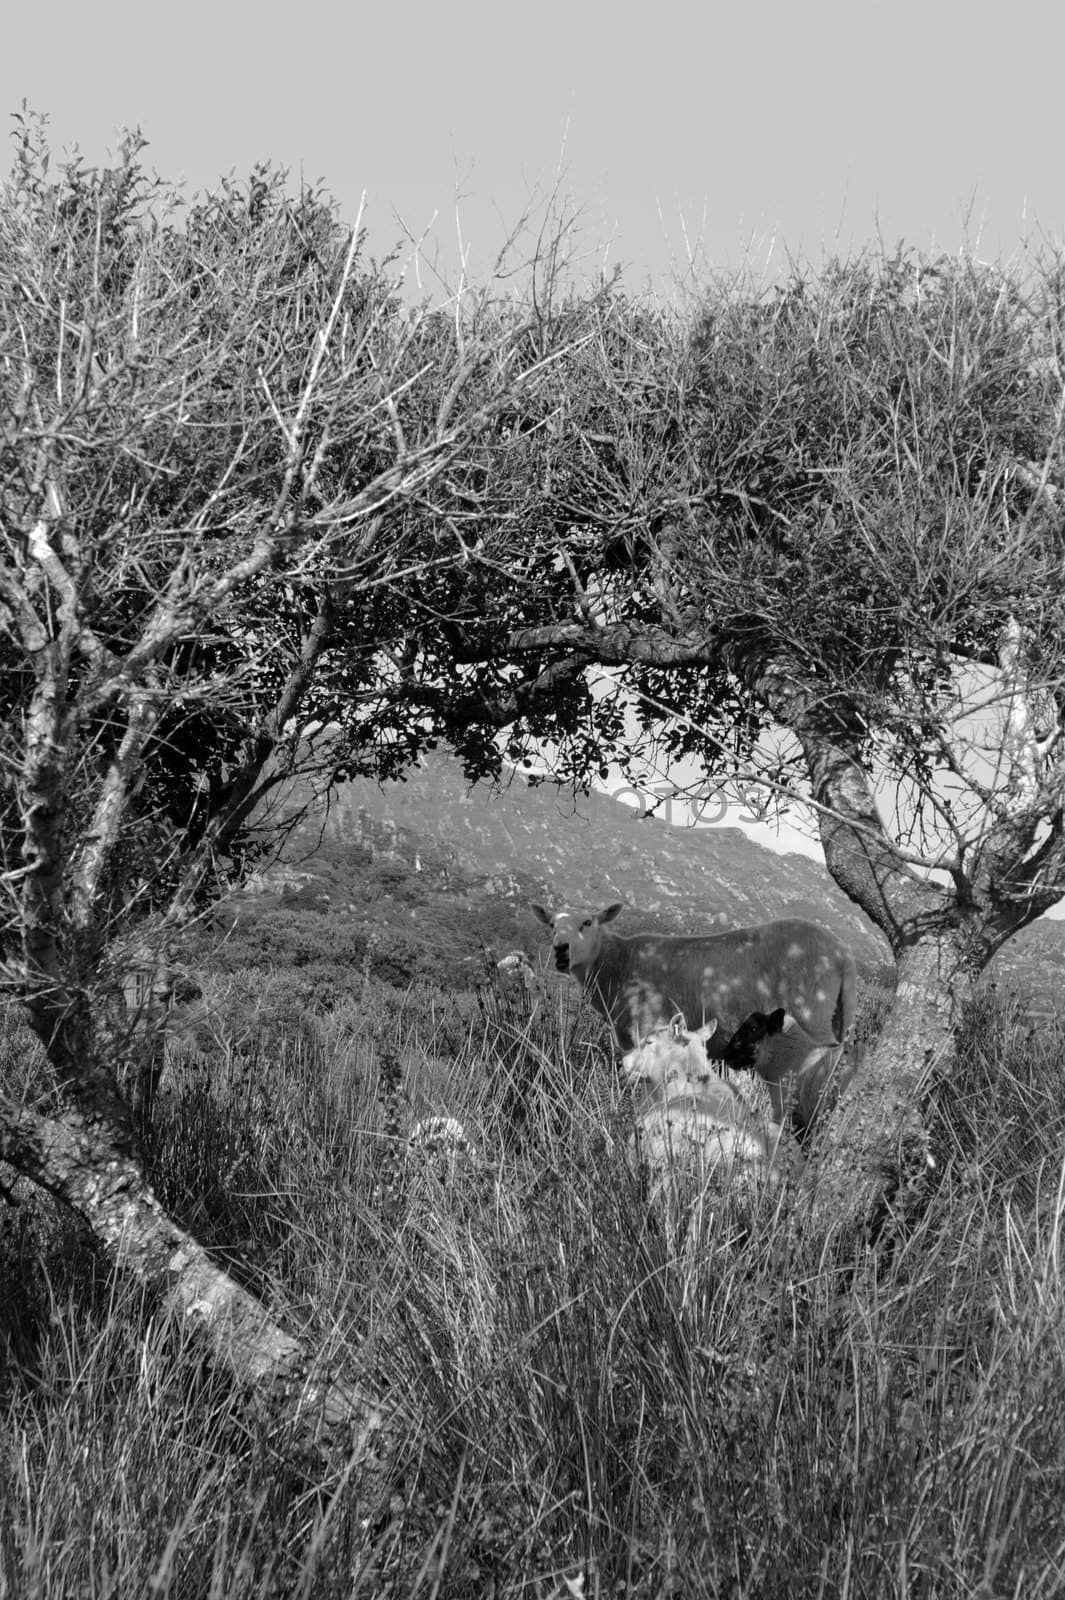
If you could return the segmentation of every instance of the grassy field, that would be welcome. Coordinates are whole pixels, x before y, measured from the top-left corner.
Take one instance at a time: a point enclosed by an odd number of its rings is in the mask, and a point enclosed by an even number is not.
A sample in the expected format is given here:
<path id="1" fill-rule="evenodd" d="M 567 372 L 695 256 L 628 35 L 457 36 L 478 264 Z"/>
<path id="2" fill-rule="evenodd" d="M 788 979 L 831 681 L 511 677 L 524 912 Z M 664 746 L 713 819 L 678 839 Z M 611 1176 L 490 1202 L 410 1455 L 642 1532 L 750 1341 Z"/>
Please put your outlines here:
<path id="1" fill-rule="evenodd" d="M 331 1010 L 292 1012 L 291 985 L 271 1010 L 268 977 L 233 971 L 206 981 L 198 1028 L 177 1045 L 150 1142 L 154 1179 L 167 1204 L 294 1328 L 306 1331 L 332 1360 L 368 1372 L 409 1418 L 390 1503 L 369 1504 L 354 1464 L 338 1461 L 328 1482 L 301 1470 L 169 1324 L 115 1281 L 72 1220 L 29 1201 L 0 1217 L 0 1597 L 21 1600 L 157 1597 L 537 1596 L 924 1597 L 1042 1600 L 1065 1593 L 1065 1294 L 1061 1256 L 1064 1033 L 1029 1035 L 1010 1006 L 987 1000 L 969 1023 L 959 1071 L 929 1108 L 937 1169 L 906 1226 L 854 1263 L 788 1226 L 788 1196 L 755 1200 L 717 1188 L 667 1216 L 650 1208 L 624 1158 L 625 1109 L 592 1023 L 558 995 L 534 1014 L 520 989 L 451 998 L 417 987 L 403 996 L 373 980 Z M 418 1116 L 457 1115 L 475 1143 L 469 1157 L 410 1151 L 406 1134 Z M 33 1078 L 29 1041 L 9 1027 L 3 1049 Z"/>

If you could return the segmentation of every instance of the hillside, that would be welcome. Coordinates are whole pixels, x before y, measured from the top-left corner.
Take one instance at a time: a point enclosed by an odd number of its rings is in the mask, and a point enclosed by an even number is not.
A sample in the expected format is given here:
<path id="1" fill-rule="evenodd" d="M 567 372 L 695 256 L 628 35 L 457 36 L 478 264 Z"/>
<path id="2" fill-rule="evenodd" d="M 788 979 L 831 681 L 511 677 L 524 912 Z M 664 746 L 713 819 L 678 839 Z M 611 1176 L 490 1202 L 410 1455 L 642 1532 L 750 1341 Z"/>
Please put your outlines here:
<path id="1" fill-rule="evenodd" d="M 438 755 L 411 773 L 407 781 L 382 788 L 367 779 L 345 784 L 325 820 L 325 836 L 335 840 L 364 838 L 368 831 L 395 829 L 397 839 L 426 842 L 464 872 L 485 875 L 503 894 L 530 880 L 545 903 L 602 905 L 621 899 L 631 910 L 631 927 L 646 919 L 685 931 L 749 923 L 784 916 L 815 916 L 855 943 L 866 965 L 888 959 L 887 950 L 865 917 L 838 891 L 822 867 L 800 855 L 779 856 L 749 841 L 739 828 L 679 828 L 637 812 L 598 792 L 576 799 L 548 784 L 533 785 L 517 774 L 505 789 L 495 792 L 484 783 L 469 789 L 456 762 Z"/>
<path id="2" fill-rule="evenodd" d="M 453 884 L 458 900 L 507 901 L 515 910 L 534 897 L 555 909 L 567 903 L 600 906 L 622 899 L 628 909 L 618 931 L 646 926 L 682 931 L 734 926 L 785 916 L 809 917 L 830 927 L 848 942 L 867 977 L 891 965 L 887 943 L 817 862 L 797 854 L 777 854 L 755 844 L 738 827 L 673 827 L 597 792 L 575 799 L 550 784 L 533 785 L 516 773 L 501 791 L 482 784 L 469 788 L 456 761 L 439 752 L 411 771 L 406 780 L 383 787 L 366 778 L 345 783 L 327 806 L 318 805 L 299 831 L 287 858 L 313 871 L 311 852 L 320 840 L 336 870 L 345 846 L 353 847 L 352 869 L 367 850 L 373 858 L 401 860 L 439 890 Z M 1013 940 L 992 965 L 991 976 L 1009 988 L 1032 989 L 1038 1012 L 1065 988 L 1065 926 L 1042 919 Z"/>

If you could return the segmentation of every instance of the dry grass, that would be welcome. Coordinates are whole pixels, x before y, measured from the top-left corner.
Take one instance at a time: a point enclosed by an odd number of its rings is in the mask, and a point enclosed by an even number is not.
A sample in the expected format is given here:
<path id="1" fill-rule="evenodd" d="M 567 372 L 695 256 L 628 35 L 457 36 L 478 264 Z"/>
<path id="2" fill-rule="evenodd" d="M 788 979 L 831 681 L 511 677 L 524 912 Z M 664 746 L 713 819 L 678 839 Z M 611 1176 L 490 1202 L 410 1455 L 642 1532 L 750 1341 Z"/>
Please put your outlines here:
<path id="1" fill-rule="evenodd" d="M 180 1338 L 111 1278 L 76 1230 L 27 1205 L 3 1218 L 0 1419 L 0 1597 L 41 1600 L 115 1596 L 602 1595 L 779 1597 L 1058 1596 L 1065 1578 L 1065 1281 L 1062 1274 L 1063 1035 L 1027 1037 L 1017 1017 L 990 1004 L 972 1022 L 958 1071 L 930 1109 L 939 1184 L 914 1229 L 858 1261 L 834 1264 L 787 1226 L 785 1196 L 761 1203 L 717 1189 L 666 1221 L 624 1163 L 625 1113 L 608 1067 L 565 1014 L 506 991 L 439 1023 L 343 1010 L 269 1046 L 207 1051 L 209 1071 L 184 1069 L 160 1109 L 152 1160 L 166 1201 L 295 1326 L 310 1329 L 330 1358 L 369 1368 L 415 1419 L 389 1508 L 364 1504 L 356 1470 L 340 1461 L 330 1483 L 303 1481 L 225 1385 L 207 1375 Z M 404 1139 L 412 1119 L 432 1112 L 460 1117 L 476 1143 L 475 1156 L 412 1155 Z"/>

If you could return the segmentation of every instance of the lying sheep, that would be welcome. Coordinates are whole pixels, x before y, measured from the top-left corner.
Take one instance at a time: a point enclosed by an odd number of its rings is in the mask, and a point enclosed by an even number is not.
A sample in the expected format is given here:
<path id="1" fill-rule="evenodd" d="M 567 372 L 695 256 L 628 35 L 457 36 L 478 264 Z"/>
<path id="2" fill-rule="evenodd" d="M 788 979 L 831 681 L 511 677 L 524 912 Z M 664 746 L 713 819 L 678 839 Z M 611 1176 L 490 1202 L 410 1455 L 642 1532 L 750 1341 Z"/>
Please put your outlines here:
<path id="1" fill-rule="evenodd" d="M 682 1165 L 705 1174 L 731 1168 L 753 1175 L 783 1166 L 789 1158 L 786 1149 L 781 1151 L 782 1130 L 759 1106 L 718 1073 L 708 1061 L 705 1044 L 716 1028 L 714 1021 L 691 1033 L 678 1015 L 671 1023 L 659 1026 L 622 1057 L 622 1074 L 640 1092 L 631 1154 L 661 1174 Z"/>

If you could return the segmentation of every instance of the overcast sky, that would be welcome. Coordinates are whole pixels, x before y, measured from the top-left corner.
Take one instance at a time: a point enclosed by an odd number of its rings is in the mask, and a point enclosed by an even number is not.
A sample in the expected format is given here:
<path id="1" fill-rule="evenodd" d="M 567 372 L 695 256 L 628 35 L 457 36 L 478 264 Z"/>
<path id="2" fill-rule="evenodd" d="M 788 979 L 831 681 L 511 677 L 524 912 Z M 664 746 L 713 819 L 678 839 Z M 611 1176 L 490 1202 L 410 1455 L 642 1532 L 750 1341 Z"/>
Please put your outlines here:
<path id="1" fill-rule="evenodd" d="M 330 188 L 352 222 L 364 193 L 372 248 L 382 254 L 408 232 L 426 239 L 453 281 L 461 239 L 469 274 L 483 283 L 506 235 L 527 206 L 559 183 L 581 212 L 588 270 L 622 264 L 633 289 L 650 282 L 662 294 L 689 266 L 776 273 L 789 255 L 813 261 L 880 243 L 953 252 L 966 245 L 984 259 L 1013 258 L 1041 236 L 1060 245 L 1065 233 L 1065 191 L 1061 171 L 1065 7 L 1060 0 L 892 0 L 762 0 L 762 4 L 578 0 L 325 3 L 321 0 L 185 0 L 164 6 L 145 0 L 26 0 L 6 7 L 0 47 L 0 99 L 7 114 L 27 102 L 50 116 L 55 145 L 77 143 L 91 163 L 104 161 L 120 127 L 139 125 L 150 141 L 148 158 L 162 175 L 199 190 L 265 159 Z M 776 846 L 803 848 L 802 837 L 787 829 Z"/>
<path id="2" fill-rule="evenodd" d="M 473 277 L 484 279 L 505 233 L 532 194 L 549 190 L 562 164 L 566 189 L 584 210 L 590 259 L 627 263 L 634 287 L 651 277 L 658 286 L 697 249 L 703 262 L 726 267 L 858 248 L 873 240 L 954 251 L 965 240 L 986 258 L 1010 255 L 1038 228 L 1060 241 L 1065 214 L 1061 164 L 1065 7 L 1057 0 L 892 0 L 762 0 L 762 4 L 577 0 L 326 3 L 321 0 L 185 0 L 164 6 L 145 0 L 27 0 L 6 6 L 0 50 L 0 83 L 6 113 L 26 100 L 51 116 L 56 142 L 78 141 L 90 160 L 102 160 L 120 125 L 141 125 L 159 173 L 201 187 L 264 158 L 326 182 L 351 220 L 365 189 L 372 237 L 380 251 L 402 235 L 397 214 L 416 235 L 432 225 L 450 263 L 460 227 Z"/>

